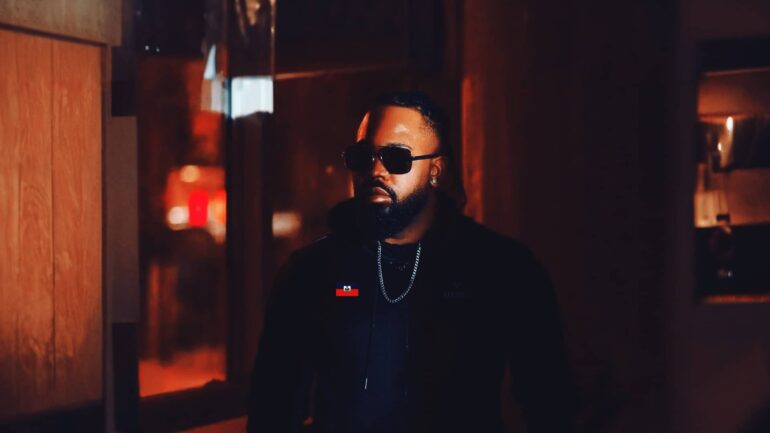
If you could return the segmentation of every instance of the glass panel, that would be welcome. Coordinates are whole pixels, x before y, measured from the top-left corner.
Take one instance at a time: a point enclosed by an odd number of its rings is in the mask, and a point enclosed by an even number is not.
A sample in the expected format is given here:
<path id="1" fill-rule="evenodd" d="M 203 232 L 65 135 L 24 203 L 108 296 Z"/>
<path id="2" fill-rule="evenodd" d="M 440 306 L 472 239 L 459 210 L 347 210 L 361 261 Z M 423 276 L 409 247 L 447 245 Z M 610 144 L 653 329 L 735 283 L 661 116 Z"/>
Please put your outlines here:
<path id="1" fill-rule="evenodd" d="M 138 68 L 138 100 L 140 167 L 140 240 L 142 275 L 142 319 L 140 333 L 140 395 L 148 396 L 201 386 L 213 380 L 223 381 L 226 377 L 226 282 L 225 278 L 226 206 L 225 173 L 223 163 L 223 116 L 217 106 L 221 101 L 221 75 L 211 71 L 211 63 L 216 64 L 216 49 L 209 49 L 209 58 L 192 59 L 184 56 L 163 55 L 163 49 L 155 53 L 140 56 Z"/>
<path id="2" fill-rule="evenodd" d="M 759 69 L 706 74 L 700 82 L 699 88 L 696 187 L 694 197 L 694 223 L 696 230 L 696 256 L 698 287 L 701 295 L 711 302 L 764 302 L 770 292 L 770 253 L 766 247 L 770 239 L 770 115 L 770 72 Z"/>

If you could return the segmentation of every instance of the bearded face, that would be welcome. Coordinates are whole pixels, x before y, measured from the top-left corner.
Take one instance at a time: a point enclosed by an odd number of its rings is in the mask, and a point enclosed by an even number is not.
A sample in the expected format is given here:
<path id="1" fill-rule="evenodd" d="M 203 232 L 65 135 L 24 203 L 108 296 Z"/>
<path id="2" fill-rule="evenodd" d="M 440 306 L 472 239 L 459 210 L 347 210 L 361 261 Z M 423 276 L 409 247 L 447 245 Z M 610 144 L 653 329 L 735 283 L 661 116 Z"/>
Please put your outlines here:
<path id="1" fill-rule="evenodd" d="M 441 157 L 413 159 L 407 172 L 393 169 L 398 173 L 390 173 L 378 155 L 370 166 L 353 172 L 353 182 L 356 200 L 357 222 L 364 235 L 381 240 L 391 238 L 405 230 L 415 219 L 426 206 L 433 191 L 429 180 L 439 175 L 444 165 Z M 437 152 L 439 147 L 438 137 L 425 121 L 422 114 L 415 109 L 395 106 L 384 106 L 369 112 L 362 121 L 356 137 L 356 142 L 365 145 L 373 154 L 380 155 L 380 150 L 387 147 L 397 147 L 409 150 L 408 154 L 415 156 L 429 155 Z"/>
<path id="2" fill-rule="evenodd" d="M 405 196 L 399 197 L 393 189 L 377 179 L 369 179 L 363 180 L 355 185 L 357 223 L 362 232 L 368 237 L 381 240 L 392 237 L 401 232 L 413 222 L 415 218 L 424 208 L 428 201 L 430 190 L 428 184 L 419 186 L 416 190 Z M 379 188 L 390 197 L 389 201 L 372 202 L 369 198 L 375 188 Z"/>

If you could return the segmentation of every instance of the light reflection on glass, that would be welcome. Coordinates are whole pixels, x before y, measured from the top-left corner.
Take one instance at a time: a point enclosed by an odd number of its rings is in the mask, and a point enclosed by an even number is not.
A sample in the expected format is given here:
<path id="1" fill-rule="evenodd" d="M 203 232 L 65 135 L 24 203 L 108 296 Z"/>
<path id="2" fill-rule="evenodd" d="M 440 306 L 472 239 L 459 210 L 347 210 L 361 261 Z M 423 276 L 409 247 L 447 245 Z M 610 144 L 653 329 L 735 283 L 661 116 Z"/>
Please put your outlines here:
<path id="1" fill-rule="evenodd" d="M 274 212 L 272 220 L 272 226 L 273 236 L 277 238 L 292 238 L 299 235 L 302 225 L 302 217 L 300 213 L 295 211 L 286 211 L 282 212 Z"/>
<path id="2" fill-rule="evenodd" d="M 223 160 L 223 119 L 220 113 L 202 110 L 204 60 L 200 59 L 152 56 L 140 60 L 138 99 L 139 135 L 142 166 L 140 174 L 142 198 L 141 257 L 143 270 L 139 373 L 141 397 L 203 386 L 212 381 L 224 381 L 226 377 L 226 299 L 225 280 L 226 198 Z"/>

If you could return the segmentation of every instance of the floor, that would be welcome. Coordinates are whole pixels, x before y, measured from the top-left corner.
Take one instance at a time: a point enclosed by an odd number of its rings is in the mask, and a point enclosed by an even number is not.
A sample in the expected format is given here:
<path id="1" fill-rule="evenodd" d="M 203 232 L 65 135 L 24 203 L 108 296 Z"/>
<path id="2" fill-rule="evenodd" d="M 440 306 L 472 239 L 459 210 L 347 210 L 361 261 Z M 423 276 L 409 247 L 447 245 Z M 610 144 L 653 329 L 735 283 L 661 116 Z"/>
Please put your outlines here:
<path id="1" fill-rule="evenodd" d="M 188 430 L 179 433 L 244 433 L 246 430 L 246 418 L 242 417 L 217 423 Z"/>

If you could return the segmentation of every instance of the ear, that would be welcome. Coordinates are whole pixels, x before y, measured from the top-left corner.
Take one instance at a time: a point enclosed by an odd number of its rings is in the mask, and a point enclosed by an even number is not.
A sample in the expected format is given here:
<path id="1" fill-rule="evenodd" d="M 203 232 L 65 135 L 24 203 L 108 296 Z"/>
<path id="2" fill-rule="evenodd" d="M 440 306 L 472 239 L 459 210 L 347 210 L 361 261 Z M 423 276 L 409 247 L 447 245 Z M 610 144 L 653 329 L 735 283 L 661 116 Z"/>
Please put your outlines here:
<path id="1" fill-rule="evenodd" d="M 440 178 L 444 170 L 445 165 L 444 156 L 440 156 L 431 159 L 430 168 L 430 177 Z"/>

